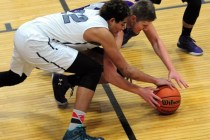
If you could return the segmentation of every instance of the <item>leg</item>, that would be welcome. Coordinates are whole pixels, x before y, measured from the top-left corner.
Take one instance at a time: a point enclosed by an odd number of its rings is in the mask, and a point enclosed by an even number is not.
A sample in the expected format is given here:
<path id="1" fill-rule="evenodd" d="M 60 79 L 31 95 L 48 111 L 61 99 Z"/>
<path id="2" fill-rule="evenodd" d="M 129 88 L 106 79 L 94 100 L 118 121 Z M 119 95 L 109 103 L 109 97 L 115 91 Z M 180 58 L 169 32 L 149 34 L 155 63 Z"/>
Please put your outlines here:
<path id="1" fill-rule="evenodd" d="M 192 55 L 201 55 L 203 54 L 203 50 L 198 46 L 196 45 L 194 40 L 191 37 L 191 32 L 198 17 L 200 12 L 201 4 L 201 0 L 181 0 L 184 2 L 186 1 L 188 4 L 183 16 L 183 23 L 182 32 L 179 38 L 179 40 L 177 44 L 177 46 Z"/>
<path id="2" fill-rule="evenodd" d="M 103 138 L 99 137 L 92 137 L 86 134 L 86 133 L 85 129 L 82 124 L 84 120 L 88 107 L 91 101 L 94 94 L 94 91 L 90 90 L 85 89 L 87 88 L 82 87 L 78 87 L 77 93 L 76 96 L 76 100 L 75 107 L 73 111 L 71 122 L 67 131 L 66 132 L 64 137 L 63 140 L 72 140 L 76 139 L 81 140 L 85 139 L 90 140 L 103 140 Z"/>
<path id="3" fill-rule="evenodd" d="M 58 107 L 62 108 L 66 108 L 68 104 L 67 100 L 65 97 L 65 95 L 68 89 L 71 88 L 71 95 L 73 94 L 74 86 L 78 85 L 81 78 L 82 73 L 81 71 L 79 75 L 78 72 L 76 74 L 66 75 L 55 73 L 52 76 L 52 82 L 54 94 L 54 96 L 58 105 Z M 103 58 L 103 53 L 104 53 L 102 48 L 96 47 L 97 48 L 93 48 L 93 49 L 81 52 L 81 53 L 90 58 L 94 61 L 101 65 L 102 68 Z M 83 65 L 83 63 L 75 62 L 74 61 L 74 65 L 76 65 L 71 67 L 75 67 L 78 65 Z M 83 69 L 86 70 L 89 66 L 89 65 L 87 66 L 79 69 Z M 87 60 L 82 60 L 85 62 Z M 88 60 L 91 61 L 89 58 Z M 91 62 L 87 63 L 90 64 L 90 63 Z M 79 58 L 82 59 L 84 58 Z M 94 62 L 93 65 L 95 64 Z"/>
<path id="4" fill-rule="evenodd" d="M 10 66 L 10 70 L 6 71 L 0 72 L 0 87 L 7 86 L 11 86 L 16 85 L 24 81 L 27 77 L 26 73 L 27 74 L 30 74 L 31 70 L 32 72 L 33 67 L 23 61 L 20 55 L 17 51 L 16 46 L 14 49 L 12 58 Z"/>
<path id="5" fill-rule="evenodd" d="M 94 94 L 97 84 L 98 83 L 103 69 L 102 69 L 101 65 L 98 64 L 91 59 L 84 55 L 80 53 L 79 53 L 76 59 L 66 72 L 69 72 L 74 73 L 81 76 L 80 77 L 78 83 L 78 88 L 76 94 L 76 101 L 72 116 L 71 122 L 67 131 L 63 139 L 65 140 L 72 139 L 81 138 L 79 139 L 99 140 L 103 140 L 103 138 L 97 138 L 91 137 L 87 135 L 83 126 L 84 119 L 88 108 Z"/>
<path id="6" fill-rule="evenodd" d="M 66 75 L 55 73 L 54 73 L 52 77 L 52 83 L 54 92 L 54 96 L 56 100 L 57 104 L 58 102 L 58 107 L 62 108 L 66 108 L 68 104 L 67 100 L 65 97 L 65 95 L 68 89 L 70 88 L 72 89 L 70 98 L 73 94 L 73 92 L 74 86 L 78 85 L 81 78 L 80 78 L 81 76 L 77 74 L 70 75 Z M 99 48 L 94 48 L 90 50 L 82 52 L 84 54 L 90 58 L 94 61 L 101 65 L 102 68 L 103 64 L 103 57 L 104 53 L 103 49 L 98 47 Z M 102 84 L 107 83 L 104 78 L 102 73 L 100 80 L 99 79 L 99 84 Z M 122 75 L 119 70 L 117 71 L 122 77 Z"/>

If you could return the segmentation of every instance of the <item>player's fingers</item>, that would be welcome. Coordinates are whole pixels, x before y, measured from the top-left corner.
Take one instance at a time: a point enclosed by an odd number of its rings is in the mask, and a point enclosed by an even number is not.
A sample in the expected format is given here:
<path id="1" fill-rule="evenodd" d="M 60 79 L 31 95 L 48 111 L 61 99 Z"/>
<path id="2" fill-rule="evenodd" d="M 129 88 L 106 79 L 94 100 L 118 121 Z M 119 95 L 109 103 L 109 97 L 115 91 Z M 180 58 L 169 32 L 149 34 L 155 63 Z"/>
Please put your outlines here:
<path id="1" fill-rule="evenodd" d="M 175 84 L 171 81 L 170 82 L 171 86 L 169 87 L 173 88 L 176 88 Z"/>
<path id="2" fill-rule="evenodd" d="M 186 84 L 184 83 L 186 82 L 184 82 L 180 80 L 180 81 L 177 82 L 177 83 L 182 90 L 183 86 L 186 88 L 189 86 Z"/>
<path id="3" fill-rule="evenodd" d="M 152 101 L 153 107 L 157 108 L 158 107 L 161 105 L 158 103 L 157 99 L 152 98 L 154 99 L 150 100 Z"/>
<path id="4" fill-rule="evenodd" d="M 153 97 L 154 100 L 157 101 L 162 101 L 162 99 L 158 96 L 154 94 Z"/>
<path id="5" fill-rule="evenodd" d="M 156 95 L 152 98 L 156 100 L 154 101 L 162 101 L 162 99 Z"/>
<path id="6" fill-rule="evenodd" d="M 166 80 L 169 82 L 167 84 L 171 89 L 176 86 L 174 84 L 172 81 Z"/>
<path id="7" fill-rule="evenodd" d="M 153 93 L 160 90 L 158 87 L 154 89 L 153 88 Z"/>
<path id="8" fill-rule="evenodd" d="M 177 83 L 180 88 L 182 89 L 182 84 L 180 80 L 176 80 Z"/>
<path id="9" fill-rule="evenodd" d="M 187 83 L 184 81 L 182 80 L 180 81 L 182 85 L 186 88 L 189 87 Z"/>
<path id="10" fill-rule="evenodd" d="M 151 100 L 149 103 L 152 107 L 156 109 L 157 108 L 156 104 L 154 104 Z"/>
<path id="11" fill-rule="evenodd" d="M 173 80 L 172 79 L 169 75 L 168 80 L 169 81 Z"/>

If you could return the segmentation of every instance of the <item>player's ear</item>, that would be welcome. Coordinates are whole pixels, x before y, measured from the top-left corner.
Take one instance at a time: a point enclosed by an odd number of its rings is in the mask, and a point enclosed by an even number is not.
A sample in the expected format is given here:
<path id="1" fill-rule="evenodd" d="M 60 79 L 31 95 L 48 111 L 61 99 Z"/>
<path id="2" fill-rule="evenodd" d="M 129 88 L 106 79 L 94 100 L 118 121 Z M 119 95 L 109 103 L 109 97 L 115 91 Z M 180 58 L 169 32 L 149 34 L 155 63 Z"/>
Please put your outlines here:
<path id="1" fill-rule="evenodd" d="M 115 18 L 111 18 L 111 20 L 110 18 L 108 22 L 110 23 L 108 24 L 113 24 L 111 23 L 115 22 Z"/>
<path id="2" fill-rule="evenodd" d="M 136 22 L 136 16 L 134 15 L 132 15 L 129 17 L 131 22 Z"/>

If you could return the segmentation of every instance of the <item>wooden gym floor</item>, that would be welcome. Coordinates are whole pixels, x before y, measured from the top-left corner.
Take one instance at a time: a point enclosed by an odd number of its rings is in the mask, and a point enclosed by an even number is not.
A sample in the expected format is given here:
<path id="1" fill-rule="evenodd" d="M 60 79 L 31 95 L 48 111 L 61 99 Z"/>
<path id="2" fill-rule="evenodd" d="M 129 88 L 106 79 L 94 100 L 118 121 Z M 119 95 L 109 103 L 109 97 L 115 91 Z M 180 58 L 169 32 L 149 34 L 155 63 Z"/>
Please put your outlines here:
<path id="1" fill-rule="evenodd" d="M 189 55 L 177 49 L 176 44 L 181 31 L 181 22 L 184 10 L 186 5 L 179 0 L 163 0 L 161 5 L 155 5 L 157 9 L 157 19 L 154 24 L 167 49 L 176 68 L 190 86 L 188 89 L 180 89 L 182 97 L 181 106 L 175 114 L 168 116 L 161 116 L 138 96 L 119 89 L 111 85 L 98 86 L 97 90 L 87 114 L 85 122 L 88 134 L 95 136 L 102 136 L 107 140 L 160 140 L 210 140 L 210 134 L 210 59 L 210 23 L 210 0 L 203 0 L 203 3 L 200 15 L 192 32 L 192 36 L 204 51 L 204 55 L 198 57 Z M 57 108 L 52 91 L 50 74 L 40 70 L 34 70 L 29 78 L 24 82 L 16 86 L 0 88 L 0 140 L 61 140 L 69 124 L 75 99 L 75 95 L 69 99 L 69 105 L 67 109 L 61 109 Z M 8 70 L 13 48 L 13 36 L 16 29 L 25 22 L 40 16 L 63 11 L 79 7 L 94 2 L 98 0 L 85 0 L 29 0 L 25 1 L 17 0 L 10 1 L 6 0 L 0 0 L 0 71 Z M 147 73 L 157 77 L 167 77 L 167 72 L 164 66 L 154 53 L 148 41 L 142 32 L 138 37 L 133 38 L 122 51 L 128 62 Z M 149 84 L 134 82 L 142 86 L 155 86 Z"/>

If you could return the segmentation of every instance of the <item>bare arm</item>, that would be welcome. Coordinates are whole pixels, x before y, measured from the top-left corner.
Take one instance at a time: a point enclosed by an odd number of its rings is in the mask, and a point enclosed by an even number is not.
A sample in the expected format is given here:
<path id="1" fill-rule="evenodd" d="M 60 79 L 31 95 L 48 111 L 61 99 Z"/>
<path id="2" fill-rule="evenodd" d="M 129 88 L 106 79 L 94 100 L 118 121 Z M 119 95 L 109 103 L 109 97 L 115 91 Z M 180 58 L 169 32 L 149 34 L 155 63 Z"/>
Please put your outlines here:
<path id="1" fill-rule="evenodd" d="M 120 75 L 117 73 L 116 68 L 110 60 L 105 53 L 103 61 L 104 67 L 104 71 L 103 75 L 105 80 L 110 83 L 122 89 L 138 95 L 140 96 L 148 103 L 153 107 L 156 108 L 156 106 L 160 106 L 159 105 L 157 101 L 157 100 L 161 101 L 161 99 L 153 93 L 157 89 L 150 87 L 145 87 L 147 88 L 137 86 L 137 85 L 131 83 L 126 80 Z"/>
<path id="2" fill-rule="evenodd" d="M 89 42 L 96 42 L 102 45 L 103 48 L 105 53 L 106 53 L 109 58 L 110 58 L 117 68 L 123 71 L 124 69 L 124 71 L 130 67 L 123 57 L 118 48 L 117 49 L 116 41 L 114 37 L 108 29 L 104 28 L 92 28 L 85 31 L 84 35 L 84 39 L 88 41 Z"/>
<path id="3" fill-rule="evenodd" d="M 122 46 L 124 33 L 122 30 L 121 32 L 119 32 L 115 38 L 116 39 L 116 43 L 119 50 Z"/>
<path id="4" fill-rule="evenodd" d="M 152 23 L 151 23 L 145 31 L 144 29 L 144 32 L 151 44 L 155 52 L 160 58 L 163 62 L 169 71 L 174 71 L 175 69 L 173 65 L 166 49 L 162 41 L 158 35 Z"/>
<path id="5" fill-rule="evenodd" d="M 119 50 L 116 44 L 116 41 L 114 37 L 107 29 L 103 28 L 91 28 L 86 31 L 84 35 L 84 39 L 90 42 L 96 42 L 102 45 L 107 56 L 113 63 L 121 72 L 124 76 L 132 79 L 136 79 L 136 80 L 145 82 L 152 83 L 157 85 L 157 79 L 151 76 L 146 74 L 131 66 L 127 63 L 122 55 Z"/>
<path id="6" fill-rule="evenodd" d="M 165 65 L 169 72 L 169 80 L 174 79 L 175 79 L 177 83 L 180 86 L 178 87 L 183 87 L 180 85 L 183 85 L 186 89 L 188 86 L 186 82 L 185 82 L 177 72 L 173 65 L 171 60 L 166 49 L 164 44 L 158 35 L 153 25 L 151 23 L 145 31 L 144 29 L 144 32 L 151 44 L 155 52 L 159 57 Z"/>

